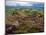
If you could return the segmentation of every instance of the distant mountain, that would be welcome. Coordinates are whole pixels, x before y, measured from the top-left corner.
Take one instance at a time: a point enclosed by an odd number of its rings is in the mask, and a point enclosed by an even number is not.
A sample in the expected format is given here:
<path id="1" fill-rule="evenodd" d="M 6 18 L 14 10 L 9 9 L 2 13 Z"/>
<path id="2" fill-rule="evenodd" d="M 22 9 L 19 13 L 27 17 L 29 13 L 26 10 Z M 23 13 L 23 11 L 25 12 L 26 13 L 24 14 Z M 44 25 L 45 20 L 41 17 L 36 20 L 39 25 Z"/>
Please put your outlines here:
<path id="1" fill-rule="evenodd" d="M 45 8 L 43 7 L 38 7 L 34 6 L 36 7 L 32 6 L 15 6 L 17 7 L 11 6 L 6 6 L 6 10 L 18 8 L 22 8 L 20 9 L 24 8 L 22 9 L 28 8 L 29 9 L 33 8 L 31 9 L 39 9 L 40 10 Z"/>

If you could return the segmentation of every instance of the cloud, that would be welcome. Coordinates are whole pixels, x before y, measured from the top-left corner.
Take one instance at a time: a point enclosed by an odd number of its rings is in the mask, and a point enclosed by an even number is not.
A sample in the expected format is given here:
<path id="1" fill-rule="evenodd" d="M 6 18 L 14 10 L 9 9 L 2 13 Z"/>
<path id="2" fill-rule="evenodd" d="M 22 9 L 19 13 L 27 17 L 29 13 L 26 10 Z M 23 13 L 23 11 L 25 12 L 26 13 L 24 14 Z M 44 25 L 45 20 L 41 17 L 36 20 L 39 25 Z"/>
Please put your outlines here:
<path id="1" fill-rule="evenodd" d="M 6 1 L 6 5 L 9 6 L 30 6 L 39 7 L 43 7 L 45 5 L 43 3 L 39 2 L 25 2 L 13 1 Z"/>
<path id="2" fill-rule="evenodd" d="M 6 1 L 6 5 L 11 6 L 16 6 L 16 5 L 15 1 Z"/>
<path id="3" fill-rule="evenodd" d="M 16 5 L 23 6 L 31 6 L 33 5 L 28 3 L 30 2 L 20 2 L 10 1 L 6 1 L 6 5 L 11 6 L 18 6 Z"/>
<path id="4" fill-rule="evenodd" d="M 22 6 L 31 6 L 33 5 L 28 3 L 30 2 L 15 2 L 21 5 Z"/>

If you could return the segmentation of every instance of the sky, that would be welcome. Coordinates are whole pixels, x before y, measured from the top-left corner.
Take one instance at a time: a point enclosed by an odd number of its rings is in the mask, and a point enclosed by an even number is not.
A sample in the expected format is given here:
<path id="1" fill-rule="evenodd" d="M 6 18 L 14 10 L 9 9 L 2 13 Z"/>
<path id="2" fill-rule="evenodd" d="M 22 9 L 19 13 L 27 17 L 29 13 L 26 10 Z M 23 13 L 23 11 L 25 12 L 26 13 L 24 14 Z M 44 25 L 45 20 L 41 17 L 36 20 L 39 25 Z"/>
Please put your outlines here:
<path id="1" fill-rule="evenodd" d="M 19 5 L 22 6 L 32 6 L 32 2 L 31 4 L 28 2 L 18 2 L 12 1 L 8 1 L 7 0 L 6 5 L 13 6 Z"/>
<path id="2" fill-rule="evenodd" d="M 43 3 L 39 2 L 23 2 L 12 0 L 13 1 L 9 0 L 11 1 L 7 0 L 6 1 L 6 5 L 9 6 L 43 6 Z"/>

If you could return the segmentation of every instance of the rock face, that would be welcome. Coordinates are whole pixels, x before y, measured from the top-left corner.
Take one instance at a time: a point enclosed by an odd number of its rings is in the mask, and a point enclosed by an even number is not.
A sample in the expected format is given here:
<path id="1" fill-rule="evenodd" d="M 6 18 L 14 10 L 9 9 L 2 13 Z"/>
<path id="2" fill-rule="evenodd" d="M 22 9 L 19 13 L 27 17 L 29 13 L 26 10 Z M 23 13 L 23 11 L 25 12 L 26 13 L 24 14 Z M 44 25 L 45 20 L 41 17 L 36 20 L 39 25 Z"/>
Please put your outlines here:
<path id="1" fill-rule="evenodd" d="M 44 16 L 43 15 L 37 16 L 39 15 L 33 16 L 25 16 L 27 17 L 23 16 L 19 16 L 15 14 L 16 15 L 8 16 L 6 20 L 7 20 L 6 23 L 6 33 L 21 33 L 22 32 L 23 33 L 26 29 L 26 32 L 34 32 L 32 31 L 37 32 L 43 32 L 44 30 Z M 21 32 L 21 30 L 22 30 L 22 31 Z"/>

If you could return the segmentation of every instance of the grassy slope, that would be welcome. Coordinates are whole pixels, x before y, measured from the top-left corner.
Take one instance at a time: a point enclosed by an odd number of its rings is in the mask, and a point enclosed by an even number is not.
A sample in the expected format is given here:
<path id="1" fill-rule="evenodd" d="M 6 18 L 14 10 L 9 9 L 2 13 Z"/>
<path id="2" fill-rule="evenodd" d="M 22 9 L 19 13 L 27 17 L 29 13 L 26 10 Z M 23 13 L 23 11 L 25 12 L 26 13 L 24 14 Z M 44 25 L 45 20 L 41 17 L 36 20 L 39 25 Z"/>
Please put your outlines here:
<path id="1" fill-rule="evenodd" d="M 21 32 L 38 32 L 38 30 L 36 30 L 38 28 L 34 26 L 37 26 L 38 25 L 39 26 L 39 23 L 41 24 L 42 21 L 44 21 L 42 20 L 43 19 L 43 16 L 42 15 L 43 15 L 43 10 L 41 9 L 42 10 L 34 9 L 34 8 L 27 8 L 26 10 L 25 8 L 16 9 L 16 8 L 14 8 L 12 9 L 12 8 L 8 9 L 6 12 L 7 15 L 6 16 L 8 16 L 7 19 L 6 19 L 7 21 L 6 22 L 14 24 L 14 21 L 17 21 L 15 19 L 17 14 L 17 17 L 21 16 L 20 19 L 19 19 L 20 23 L 22 23 L 22 24 L 20 24 L 20 26 L 16 29 L 16 31 L 13 32 L 21 33 Z M 21 18 L 22 18 L 22 15 L 24 17 L 26 16 L 27 19 L 24 18 L 25 21 L 23 21 Z M 36 17 L 34 18 L 33 16 L 37 14 L 37 16 L 42 16 L 40 19 L 39 17 Z M 32 21 L 33 18 L 36 20 L 36 23 L 34 22 L 34 20 Z M 33 22 L 35 23 L 35 24 L 33 24 L 33 27 L 32 24 Z M 33 18 L 30 18 L 31 15 Z M 31 27 L 32 26 L 32 29 L 30 29 Z M 27 15 L 29 18 L 27 18 Z M 9 17 L 9 20 L 8 20 L 8 17 Z M 28 21 L 27 23 L 26 21 Z M 35 25 L 37 23 L 37 25 Z M 9 15 L 11 15 L 9 16 Z M 32 19 L 30 20 L 30 19 Z M 39 20 L 41 20 L 39 21 Z M 40 22 L 38 23 L 38 22 Z M 13 16 L 12 16 L 13 15 Z M 30 19 L 29 18 L 30 18 Z M 42 19 L 41 18 L 42 18 Z M 13 19 L 13 20 L 12 19 Z M 30 22 L 29 22 L 30 21 Z"/>

